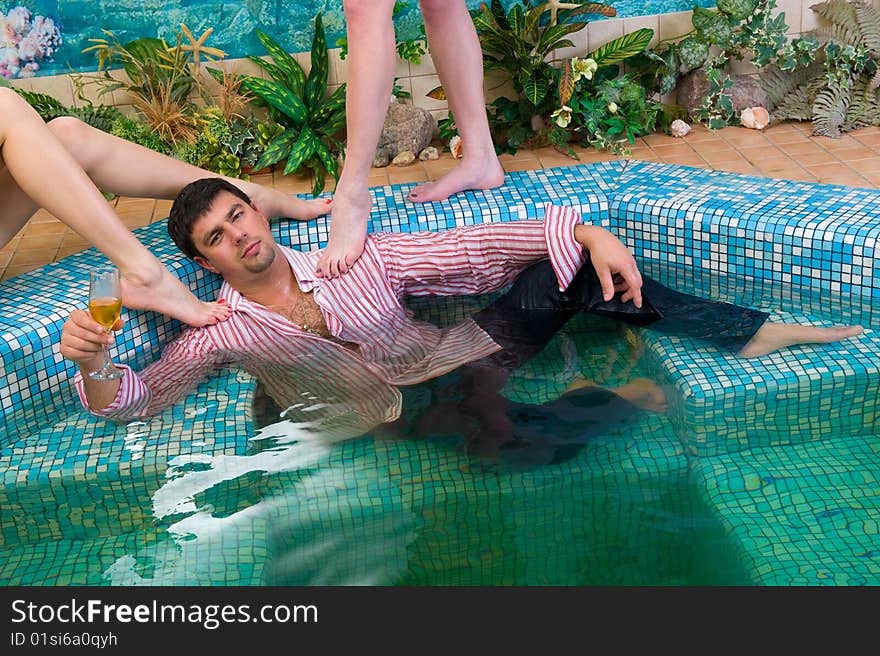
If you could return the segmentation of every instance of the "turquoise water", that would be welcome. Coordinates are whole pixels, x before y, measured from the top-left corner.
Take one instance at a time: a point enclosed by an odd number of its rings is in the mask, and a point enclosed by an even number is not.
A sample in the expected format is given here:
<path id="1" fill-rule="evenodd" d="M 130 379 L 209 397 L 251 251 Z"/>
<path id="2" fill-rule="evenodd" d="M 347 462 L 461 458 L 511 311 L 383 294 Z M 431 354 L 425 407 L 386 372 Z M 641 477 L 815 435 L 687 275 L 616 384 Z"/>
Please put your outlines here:
<path id="1" fill-rule="evenodd" d="M 540 453 L 523 458 L 521 452 L 475 453 L 457 433 L 380 430 L 339 442 L 320 426 L 279 419 L 280 409 L 258 392 L 256 434 L 241 435 L 234 453 L 185 452 L 155 470 L 113 470 L 85 481 L 62 479 L 43 485 L 18 485 L 7 499 L 0 527 L 5 540 L 0 552 L 0 585 L 21 585 L 529 585 L 880 584 L 880 556 L 869 549 L 877 534 L 876 472 L 880 469 L 880 436 L 821 431 L 820 441 L 704 457 L 688 449 L 688 431 L 700 431 L 666 414 L 646 412 L 630 417 L 556 464 Z M 611 388 L 639 376 L 668 385 L 641 332 L 596 317 L 578 316 L 508 382 L 504 394 L 516 401 L 537 403 L 555 398 L 577 377 Z M 486 298 L 426 299 L 412 305 L 418 317 L 446 324 L 470 313 Z M 404 389 L 404 417 L 418 416 L 457 375 Z M 16 543 L 14 527 L 23 522 L 50 539 Z M 810 400 L 818 408 L 839 392 L 831 390 Z M 822 552 L 804 550 L 823 531 Z M 801 407 L 801 417 L 809 417 L 816 408 Z M 672 407 L 676 405 L 675 390 L 667 389 Z M 552 430 L 553 419 L 538 427 Z"/>
<path id="2" fill-rule="evenodd" d="M 222 49 L 234 58 L 264 52 L 255 34 L 256 29 L 264 30 L 292 53 L 310 50 L 315 14 L 322 12 L 329 48 L 346 32 L 342 3 L 336 0 L 302 0 L 294 2 L 281 2 L 277 0 L 192 0 L 188 2 L 170 2 L 166 0 L 22 0 L 0 3 L 0 12 L 7 13 L 13 8 L 23 6 L 35 16 L 51 18 L 60 30 L 62 41 L 60 47 L 50 60 L 40 60 L 37 75 L 62 74 L 73 70 L 83 72 L 95 69 L 94 56 L 82 54 L 82 50 L 90 45 L 88 39 L 102 37 L 101 28 L 114 32 L 123 43 L 142 36 L 162 37 L 174 44 L 181 23 L 185 23 L 197 37 L 208 28 L 215 29 L 207 44 Z M 715 6 L 714 0 L 657 0 L 645 2 L 627 1 L 610 3 L 617 11 L 618 18 L 690 10 L 694 5 Z M 422 18 L 415 0 L 396 17 L 396 27 L 400 38 L 418 36 Z M 478 7 L 481 0 L 467 0 L 468 8 Z M 503 0 L 506 7 L 513 3 Z"/>

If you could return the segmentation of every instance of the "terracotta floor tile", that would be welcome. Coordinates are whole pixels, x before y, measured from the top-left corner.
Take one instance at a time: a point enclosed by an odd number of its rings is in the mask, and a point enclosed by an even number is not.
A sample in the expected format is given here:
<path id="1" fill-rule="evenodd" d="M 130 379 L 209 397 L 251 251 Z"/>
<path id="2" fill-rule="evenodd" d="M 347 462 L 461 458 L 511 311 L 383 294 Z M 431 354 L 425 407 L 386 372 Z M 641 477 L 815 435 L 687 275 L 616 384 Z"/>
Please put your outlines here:
<path id="1" fill-rule="evenodd" d="M 393 167 L 388 172 L 389 180 L 391 184 L 402 184 L 428 181 L 428 177 L 425 171 L 420 167 L 413 166 L 411 167 Z"/>
<path id="2" fill-rule="evenodd" d="M 10 265 L 4 270 L 2 280 L 8 280 L 16 276 L 24 274 L 39 268 L 43 263 L 37 263 L 31 264 Z"/>
<path id="3" fill-rule="evenodd" d="M 846 165 L 853 169 L 861 174 L 877 172 L 880 172 L 880 155 L 875 155 L 877 156 L 856 160 L 846 162 Z"/>
<path id="4" fill-rule="evenodd" d="M 498 156 L 502 164 L 514 161 L 533 160 L 537 158 L 534 151 L 526 149 L 520 149 L 514 154 L 504 153 Z"/>
<path id="5" fill-rule="evenodd" d="M 130 214 L 139 213 L 152 215 L 152 211 L 155 204 L 155 199 L 125 198 L 119 198 L 114 207 L 117 214 L 121 214 L 125 213 Z"/>
<path id="6" fill-rule="evenodd" d="M 41 208 L 30 218 L 30 223 L 53 223 L 59 220 L 52 214 L 46 210 Z"/>
<path id="7" fill-rule="evenodd" d="M 542 168 L 537 160 L 521 160 L 519 161 L 513 161 L 502 164 L 505 172 L 525 171 L 538 169 Z"/>
<path id="8" fill-rule="evenodd" d="M 822 150 L 821 152 L 796 154 L 791 157 L 803 166 L 828 165 L 842 165 L 842 163 L 831 153 Z"/>
<path id="9" fill-rule="evenodd" d="M 784 156 L 769 156 L 764 158 L 760 158 L 756 161 L 751 161 L 759 170 L 769 172 L 783 170 L 791 168 L 794 163 L 791 158 Z"/>
<path id="10" fill-rule="evenodd" d="M 744 159 L 730 161 L 718 162 L 712 165 L 712 169 L 715 170 L 736 173 L 755 175 L 760 174 L 757 168 Z"/>
<path id="11" fill-rule="evenodd" d="M 41 265 L 53 261 L 58 249 L 58 245 L 46 248 L 29 250 L 19 249 L 14 253 L 9 263 L 9 267 L 24 265 Z"/>
<path id="12" fill-rule="evenodd" d="M 55 257 L 55 261 L 62 259 L 67 256 L 76 253 L 86 250 L 86 247 L 81 246 L 77 245 L 68 245 L 62 244 L 57 253 Z"/>
<path id="13" fill-rule="evenodd" d="M 819 177 L 820 179 L 826 177 L 832 177 L 838 175 L 853 175 L 855 172 L 844 164 L 838 162 L 836 163 L 826 163 L 815 165 L 805 165 L 805 168 Z"/>
<path id="14" fill-rule="evenodd" d="M 35 236 L 63 235 L 67 230 L 67 226 L 61 222 L 53 218 L 50 222 L 46 222 L 34 223 L 32 219 L 22 230 L 20 234 L 24 237 Z"/>
<path id="15" fill-rule="evenodd" d="M 13 254 L 12 252 L 0 252 L 0 267 L 5 268 L 10 262 L 12 258 Z"/>
<path id="16" fill-rule="evenodd" d="M 815 137 L 817 143 L 824 148 L 832 152 L 857 147 L 861 145 L 853 136 L 846 134 L 836 139 L 828 137 L 820 136 Z"/>
<path id="17" fill-rule="evenodd" d="M 767 176 L 776 179 L 786 179 L 810 182 L 817 182 L 817 176 L 812 172 L 799 168 L 790 168 L 786 169 L 776 170 L 768 172 Z"/>
<path id="18" fill-rule="evenodd" d="M 40 250 L 57 249 L 64 238 L 64 233 L 59 234 L 45 235 L 27 235 L 22 237 L 17 246 L 16 252 L 36 250 Z"/>
<path id="19" fill-rule="evenodd" d="M 866 146 L 859 145 L 851 148 L 838 149 L 831 152 L 839 159 L 846 162 L 850 161 L 861 160 L 868 158 L 877 157 L 878 153 L 876 150 Z"/>
<path id="20" fill-rule="evenodd" d="M 702 158 L 695 154 L 692 156 L 685 156 L 685 155 L 666 158 L 662 158 L 660 161 L 664 163 L 704 168 L 708 168 L 708 166 Z"/>
<path id="21" fill-rule="evenodd" d="M 826 177 L 820 177 L 818 181 L 822 183 L 864 188 L 875 188 L 872 184 L 862 177 L 849 174 L 839 174 L 841 175 Z"/>
<path id="22" fill-rule="evenodd" d="M 649 145 L 653 147 L 656 146 L 662 146 L 678 144 L 681 142 L 681 138 L 675 137 L 661 133 L 655 133 L 643 137 L 644 141 Z"/>
<path id="23" fill-rule="evenodd" d="M 723 131 L 723 137 L 724 141 L 733 146 L 742 147 L 754 147 L 758 146 L 767 147 L 772 143 L 763 133 L 757 131 L 741 128 L 728 128 Z"/>
<path id="24" fill-rule="evenodd" d="M 167 218 L 174 201 L 160 199 L 156 201 L 153 211 L 152 219 L 154 222 L 158 220 L 163 220 Z"/>
<path id="25" fill-rule="evenodd" d="M 697 154 L 703 158 L 708 164 L 712 165 L 718 162 L 722 162 L 741 159 L 745 159 L 735 150 L 728 147 L 722 148 L 705 150 L 696 150 Z"/>
<path id="26" fill-rule="evenodd" d="M 791 155 L 811 154 L 820 153 L 828 152 L 812 140 L 803 140 L 805 141 L 787 143 L 775 144 L 782 152 Z"/>
<path id="27" fill-rule="evenodd" d="M 6 244 L 1 248 L 0 247 L 0 252 L 14 252 L 18 246 L 21 239 L 21 233 L 20 233 L 14 237 Z"/>

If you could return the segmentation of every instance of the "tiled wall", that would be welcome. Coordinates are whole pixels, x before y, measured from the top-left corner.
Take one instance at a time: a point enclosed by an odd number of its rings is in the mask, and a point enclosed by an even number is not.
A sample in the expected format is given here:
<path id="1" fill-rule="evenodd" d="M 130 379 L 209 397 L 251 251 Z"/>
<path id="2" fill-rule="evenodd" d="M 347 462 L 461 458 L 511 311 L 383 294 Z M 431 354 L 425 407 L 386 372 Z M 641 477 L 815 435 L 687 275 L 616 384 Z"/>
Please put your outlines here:
<path id="1" fill-rule="evenodd" d="M 571 36 L 576 47 L 562 49 L 556 53 L 557 58 L 580 56 L 626 33 L 645 27 L 653 29 L 656 34 L 653 43 L 683 35 L 692 29 L 691 11 L 658 15 L 593 21 L 585 30 Z M 403 89 L 411 93 L 411 102 L 432 112 L 438 119 L 446 116 L 446 102 L 427 97 L 426 93 L 440 84 L 431 56 L 426 54 L 419 66 L 399 59 L 395 75 Z M 809 8 L 816 0 L 777 0 L 777 11 L 785 13 L 790 38 L 815 28 L 818 24 L 817 15 Z M 82 102 L 74 97 L 74 90 L 68 75 L 16 79 L 12 84 L 31 90 L 50 94 L 67 104 L 77 104 Z M 339 49 L 332 49 L 330 53 L 331 63 L 329 77 L 330 92 L 347 79 L 347 62 L 339 58 Z M 510 87 L 495 75 L 487 75 L 485 82 L 486 99 L 490 102 Z M 127 112 L 131 109 L 130 100 L 124 92 L 118 91 L 98 101 L 93 92 L 87 94 L 94 102 L 117 105 Z M 239 72 L 262 75 L 261 69 L 245 59 L 228 60 L 227 64 Z M 752 73 L 756 70 L 749 63 L 733 61 L 732 67 L 733 73 Z M 307 71 L 310 64 L 308 53 L 298 53 L 296 57 Z M 880 0 L 873 0 L 876 7 L 880 5 Z"/>

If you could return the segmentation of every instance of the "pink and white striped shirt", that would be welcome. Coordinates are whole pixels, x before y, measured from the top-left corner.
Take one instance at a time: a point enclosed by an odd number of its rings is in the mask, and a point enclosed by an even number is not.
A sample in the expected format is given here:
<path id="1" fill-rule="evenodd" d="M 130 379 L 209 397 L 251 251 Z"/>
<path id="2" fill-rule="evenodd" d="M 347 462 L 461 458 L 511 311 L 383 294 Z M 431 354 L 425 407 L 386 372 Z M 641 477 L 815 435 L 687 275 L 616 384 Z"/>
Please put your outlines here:
<path id="1" fill-rule="evenodd" d="M 328 280 L 314 277 L 314 270 L 321 251 L 301 252 L 281 246 L 303 292 L 313 292 L 331 334 L 337 339 L 358 345 L 358 351 L 303 330 L 282 316 L 246 298 L 224 282 L 218 295 L 233 311 L 230 320 L 211 326 L 188 329 L 163 350 L 161 358 L 136 375 L 127 365 L 116 399 L 108 406 L 93 413 L 120 421 L 149 416 L 182 399 L 215 367 L 236 362 L 259 379 L 278 405 L 304 413 L 320 410 L 324 416 L 353 417 L 372 426 L 398 417 L 402 398 L 396 386 L 420 383 L 497 351 L 500 347 L 470 318 L 448 329 L 415 320 L 401 302 L 406 295 L 450 295 L 487 293 L 507 286 L 528 266 L 549 256 L 561 290 L 566 289 L 587 256 L 574 237 L 574 228 L 581 219 L 576 210 L 548 205 L 544 221 L 529 220 L 482 224 L 438 232 L 402 233 L 377 233 L 368 235 L 363 255 L 346 275 Z M 74 380 L 84 406 L 88 407 L 79 373 Z"/>

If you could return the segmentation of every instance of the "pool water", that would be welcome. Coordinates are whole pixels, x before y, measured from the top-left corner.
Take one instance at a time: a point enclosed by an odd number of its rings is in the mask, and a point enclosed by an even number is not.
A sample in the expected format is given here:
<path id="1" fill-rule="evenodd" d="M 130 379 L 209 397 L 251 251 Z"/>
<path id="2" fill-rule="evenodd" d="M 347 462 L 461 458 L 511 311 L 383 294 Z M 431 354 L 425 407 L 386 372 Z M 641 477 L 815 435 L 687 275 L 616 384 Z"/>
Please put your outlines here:
<path id="1" fill-rule="evenodd" d="M 880 444 L 876 435 L 822 434 L 820 441 L 703 458 L 689 449 L 685 427 L 671 415 L 643 412 L 623 420 L 561 460 L 521 449 L 476 453 L 461 435 L 430 429 L 420 434 L 411 427 L 456 380 L 457 372 L 404 390 L 404 430 L 381 427 L 366 435 L 338 442 L 320 428 L 279 418 L 280 408 L 257 392 L 257 432 L 241 437 L 235 454 L 187 453 L 173 457 L 160 475 L 135 474 L 89 483 L 53 482 L 16 488 L 15 506 L 31 509 L 26 516 L 2 518 L 6 545 L 0 549 L 0 584 L 9 585 L 678 585 L 782 583 L 880 583 L 880 554 L 852 543 L 845 529 L 858 523 L 869 541 L 876 539 L 877 515 L 864 490 L 876 489 Z M 635 377 L 653 378 L 675 395 L 640 331 L 586 315 L 575 317 L 544 350 L 508 380 L 504 395 L 517 402 L 540 403 L 557 397 L 578 377 L 611 388 Z M 851 578 L 843 578 L 821 562 L 799 563 L 802 552 L 780 550 L 769 567 L 752 552 L 755 532 L 743 536 L 741 529 L 757 522 L 757 533 L 771 540 L 779 530 L 805 534 L 811 522 L 840 533 L 841 544 L 861 558 Z M 869 465 L 848 475 L 858 477 L 846 502 L 817 510 L 794 482 L 801 469 L 814 471 L 820 455 L 845 445 L 860 444 Z M 447 324 L 470 314 L 488 298 L 419 299 L 411 304 L 418 318 Z M 17 522 L 39 522 L 52 539 L 16 544 L 9 527 Z M 100 512 L 103 499 L 111 494 L 118 505 L 111 514 Z M 789 468 L 769 475 L 759 472 L 763 466 Z M 70 521 L 61 526 L 53 517 L 60 512 Z"/>

